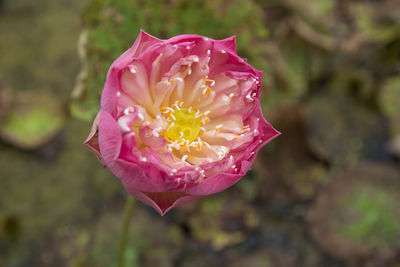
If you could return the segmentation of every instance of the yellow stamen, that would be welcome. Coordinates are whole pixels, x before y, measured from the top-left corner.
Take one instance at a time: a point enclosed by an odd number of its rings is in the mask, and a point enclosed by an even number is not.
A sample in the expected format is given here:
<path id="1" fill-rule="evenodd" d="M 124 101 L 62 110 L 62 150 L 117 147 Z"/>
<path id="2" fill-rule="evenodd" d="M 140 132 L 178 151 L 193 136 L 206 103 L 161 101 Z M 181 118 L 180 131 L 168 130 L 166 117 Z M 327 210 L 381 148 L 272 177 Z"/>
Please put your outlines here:
<path id="1" fill-rule="evenodd" d="M 205 87 L 207 88 L 203 89 L 202 93 L 204 96 L 208 96 L 212 91 L 211 87 Z"/>
<path id="2" fill-rule="evenodd" d="M 211 82 L 211 86 L 214 86 L 215 82 L 215 81 L 211 79 L 206 78 L 202 80 L 205 82 Z"/>
<path id="3" fill-rule="evenodd" d="M 216 129 L 215 133 L 213 134 L 216 134 L 222 131 L 223 126 L 224 125 L 220 124 L 215 127 Z"/>
<path id="4" fill-rule="evenodd" d="M 202 125 L 204 125 L 210 120 L 206 117 L 201 120 Z"/>

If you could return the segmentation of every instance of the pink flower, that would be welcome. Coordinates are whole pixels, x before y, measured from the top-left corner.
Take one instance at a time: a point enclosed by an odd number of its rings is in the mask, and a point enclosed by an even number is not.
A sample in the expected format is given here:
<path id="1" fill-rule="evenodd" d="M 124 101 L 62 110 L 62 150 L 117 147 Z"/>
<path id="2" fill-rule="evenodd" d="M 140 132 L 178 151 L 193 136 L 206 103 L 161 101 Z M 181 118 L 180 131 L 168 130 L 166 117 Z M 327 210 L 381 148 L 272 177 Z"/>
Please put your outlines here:
<path id="1" fill-rule="evenodd" d="M 263 117 L 259 100 L 261 86 L 262 72 L 254 69 L 236 54 L 235 36 L 222 40 L 216 40 L 196 35 L 180 35 L 167 40 L 161 40 L 141 31 L 134 45 L 118 58 L 110 67 L 101 98 L 101 109 L 95 121 L 91 132 L 85 143 L 99 158 L 113 174 L 117 176 L 130 194 L 141 201 L 152 206 L 162 215 L 174 207 L 193 201 L 201 196 L 213 194 L 223 190 L 237 182 L 249 169 L 258 151 L 261 147 L 279 134 Z"/>

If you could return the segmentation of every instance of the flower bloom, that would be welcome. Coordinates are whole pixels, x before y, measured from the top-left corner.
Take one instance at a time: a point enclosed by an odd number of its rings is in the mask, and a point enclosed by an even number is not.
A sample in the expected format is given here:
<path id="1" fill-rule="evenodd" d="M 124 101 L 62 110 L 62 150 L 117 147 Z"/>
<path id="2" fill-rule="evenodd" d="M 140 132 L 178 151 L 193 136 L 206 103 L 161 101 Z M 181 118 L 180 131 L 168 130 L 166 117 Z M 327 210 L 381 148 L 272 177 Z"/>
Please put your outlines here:
<path id="1" fill-rule="evenodd" d="M 99 158 L 113 174 L 117 176 L 130 194 L 145 203 L 152 206 L 162 215 L 175 206 L 190 202 L 202 196 L 222 191 L 236 182 L 247 172 L 260 148 L 279 134 L 263 117 L 259 100 L 262 72 L 254 69 L 236 54 L 235 36 L 220 41 L 197 35 L 180 35 L 167 40 L 161 40 L 141 31 L 134 45 L 118 58 L 110 67 L 101 98 L 101 110 L 96 118 L 89 136 L 85 143 Z"/>

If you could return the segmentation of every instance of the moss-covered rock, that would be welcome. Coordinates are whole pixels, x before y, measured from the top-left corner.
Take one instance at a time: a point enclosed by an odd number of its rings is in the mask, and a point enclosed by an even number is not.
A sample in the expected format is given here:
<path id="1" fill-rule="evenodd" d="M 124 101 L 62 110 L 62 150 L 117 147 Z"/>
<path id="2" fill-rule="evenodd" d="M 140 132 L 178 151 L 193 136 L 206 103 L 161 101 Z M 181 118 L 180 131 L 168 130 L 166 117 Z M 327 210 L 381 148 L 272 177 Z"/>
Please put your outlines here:
<path id="1" fill-rule="evenodd" d="M 254 207 L 245 202 L 241 199 L 238 191 L 232 191 L 224 194 L 213 195 L 183 207 L 176 214 L 175 220 L 186 226 L 191 235 L 194 239 L 202 244 L 210 246 L 216 251 L 220 251 L 226 248 L 239 244 L 245 240 L 249 232 L 258 226 L 260 222 L 259 217 Z"/>
<path id="2" fill-rule="evenodd" d="M 386 262 L 394 259 L 400 248 L 400 212 L 398 205 L 400 198 L 400 170 L 395 166 L 364 162 L 364 163 L 346 171 L 337 179 L 332 182 L 319 196 L 309 211 L 308 216 L 311 234 L 321 247 L 333 256 L 353 262 L 367 261 L 372 262 Z"/>
<path id="3" fill-rule="evenodd" d="M 55 97 L 43 92 L 29 92 L 22 92 L 15 96 L 15 100 L 14 102 L 0 123 L 0 137 L 5 141 L 20 148 L 29 150 L 38 148 L 44 145 L 53 139 L 62 128 L 65 120 L 65 116 L 62 110 L 61 105 L 56 97 Z"/>

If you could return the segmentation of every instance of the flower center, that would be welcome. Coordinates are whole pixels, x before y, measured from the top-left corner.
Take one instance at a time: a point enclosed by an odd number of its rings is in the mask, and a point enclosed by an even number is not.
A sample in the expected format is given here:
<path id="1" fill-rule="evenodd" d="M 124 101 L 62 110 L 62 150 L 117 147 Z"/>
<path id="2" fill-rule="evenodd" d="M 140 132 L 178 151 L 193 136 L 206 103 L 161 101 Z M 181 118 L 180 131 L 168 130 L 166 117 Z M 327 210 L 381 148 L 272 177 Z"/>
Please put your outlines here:
<path id="1" fill-rule="evenodd" d="M 173 141 L 178 141 L 187 140 L 190 142 L 194 141 L 197 137 L 199 133 L 201 125 L 201 117 L 192 109 L 180 108 L 182 109 L 177 109 L 170 113 L 168 117 L 171 119 L 168 123 L 166 134 L 168 138 Z"/>

